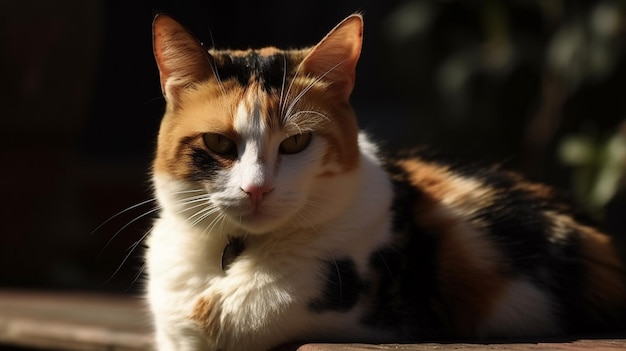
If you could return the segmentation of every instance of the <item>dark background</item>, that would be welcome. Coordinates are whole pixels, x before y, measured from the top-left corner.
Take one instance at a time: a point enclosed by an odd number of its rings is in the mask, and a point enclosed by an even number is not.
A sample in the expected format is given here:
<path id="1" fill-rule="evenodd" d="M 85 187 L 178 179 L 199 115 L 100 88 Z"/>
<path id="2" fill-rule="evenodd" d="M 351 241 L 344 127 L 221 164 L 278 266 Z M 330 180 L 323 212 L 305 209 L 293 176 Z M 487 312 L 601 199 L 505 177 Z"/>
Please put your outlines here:
<path id="1" fill-rule="evenodd" d="M 237 48 L 273 46 L 301 47 L 314 44 L 344 17 L 355 11 L 363 12 L 366 24 L 363 54 L 359 65 L 353 101 L 362 126 L 390 149 L 426 144 L 444 152 L 475 160 L 501 163 L 506 167 L 570 191 L 581 204 L 616 232 L 626 233 L 624 197 L 619 195 L 626 147 L 626 1 L 325 1 L 125 1 L 83 0 L 43 1 L 2 1 L 0 11 L 0 288 L 78 289 L 120 292 L 141 290 L 141 238 L 149 230 L 154 201 L 134 208 L 106 221 L 120 211 L 152 198 L 148 175 L 158 125 L 164 106 L 151 47 L 151 25 L 153 14 L 161 10 L 175 16 L 208 45 Z"/>

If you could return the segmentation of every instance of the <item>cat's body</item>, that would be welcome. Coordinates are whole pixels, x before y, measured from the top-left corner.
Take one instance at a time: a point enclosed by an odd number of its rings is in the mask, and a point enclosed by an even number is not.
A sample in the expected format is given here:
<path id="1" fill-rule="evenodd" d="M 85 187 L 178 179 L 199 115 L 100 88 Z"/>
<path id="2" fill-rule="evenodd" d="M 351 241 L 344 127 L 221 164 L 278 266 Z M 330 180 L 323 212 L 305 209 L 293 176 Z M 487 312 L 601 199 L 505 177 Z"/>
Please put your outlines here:
<path id="1" fill-rule="evenodd" d="M 408 342 L 437 339 L 537 336 L 597 330 L 622 324 L 626 308 L 626 282 L 623 263 L 608 237 L 587 224 L 548 188 L 530 183 L 513 174 L 493 169 L 464 168 L 419 155 L 391 161 L 380 157 L 376 146 L 360 133 L 348 101 L 354 82 L 354 70 L 360 51 L 362 28 L 361 16 L 350 16 L 312 49 L 286 51 L 270 48 L 254 51 L 207 51 L 182 27 L 168 16 L 157 16 L 154 26 L 155 50 L 167 107 L 161 127 L 154 169 L 154 185 L 162 210 L 148 240 L 148 299 L 154 314 L 158 350 L 263 350 L 293 341 Z"/>

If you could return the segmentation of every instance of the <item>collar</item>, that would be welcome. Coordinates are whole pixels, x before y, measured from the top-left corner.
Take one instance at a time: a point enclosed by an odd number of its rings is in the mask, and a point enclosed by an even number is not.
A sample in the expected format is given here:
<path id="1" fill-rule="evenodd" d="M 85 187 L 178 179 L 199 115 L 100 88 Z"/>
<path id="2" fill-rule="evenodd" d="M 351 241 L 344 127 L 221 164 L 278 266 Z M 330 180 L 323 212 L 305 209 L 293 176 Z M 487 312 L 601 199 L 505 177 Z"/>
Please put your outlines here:
<path id="1" fill-rule="evenodd" d="M 245 248 L 245 244 L 243 238 L 235 237 L 233 238 L 228 238 L 228 242 L 224 249 L 222 253 L 221 260 L 221 268 L 223 272 L 226 272 L 229 268 L 234 262 L 243 252 Z"/>

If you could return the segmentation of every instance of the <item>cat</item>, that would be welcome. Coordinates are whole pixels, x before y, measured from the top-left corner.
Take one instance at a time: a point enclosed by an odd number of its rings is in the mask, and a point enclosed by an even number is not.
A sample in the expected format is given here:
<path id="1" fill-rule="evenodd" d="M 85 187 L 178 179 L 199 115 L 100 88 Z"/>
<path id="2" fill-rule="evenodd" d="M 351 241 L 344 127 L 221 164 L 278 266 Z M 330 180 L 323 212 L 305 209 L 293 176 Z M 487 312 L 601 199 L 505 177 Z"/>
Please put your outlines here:
<path id="1" fill-rule="evenodd" d="M 208 50 L 176 20 L 162 13 L 153 20 L 153 43 L 166 109 L 161 123 L 153 169 L 154 188 L 161 210 L 146 243 L 147 298 L 154 320 L 158 350 L 265 350 L 290 342 L 410 343 L 423 341 L 547 336 L 605 330 L 623 325 L 626 311 L 626 281 L 623 261 L 610 236 L 601 232 L 549 187 L 527 181 L 519 175 L 494 167 L 480 168 L 442 160 L 420 151 L 397 157 L 386 157 L 359 127 L 349 101 L 362 44 L 363 20 L 359 13 L 347 17 L 314 46 L 304 49 Z"/>

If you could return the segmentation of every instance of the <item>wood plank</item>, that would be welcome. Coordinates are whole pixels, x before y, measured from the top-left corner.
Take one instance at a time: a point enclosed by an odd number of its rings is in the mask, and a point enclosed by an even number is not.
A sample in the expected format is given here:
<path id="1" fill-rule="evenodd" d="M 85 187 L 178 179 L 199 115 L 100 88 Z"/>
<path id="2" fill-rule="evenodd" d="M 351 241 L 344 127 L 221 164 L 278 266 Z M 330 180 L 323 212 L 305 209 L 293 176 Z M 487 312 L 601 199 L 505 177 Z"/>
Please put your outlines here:
<path id="1" fill-rule="evenodd" d="M 152 342 L 149 320 L 139 299 L 130 297 L 89 295 L 83 294 L 37 293 L 21 291 L 1 291 L 0 296 L 0 343 L 28 347 L 52 349 L 85 351 L 96 350 L 147 350 L 151 348 Z"/>
<path id="2" fill-rule="evenodd" d="M 491 344 L 481 343 L 435 343 L 413 344 L 408 345 L 404 344 L 371 345 L 361 344 L 309 344 L 300 346 L 296 351 L 370 351 L 374 350 L 379 351 L 391 350 L 410 351 L 422 351 L 455 350 L 459 351 L 478 350 L 521 351 L 544 351 L 548 350 L 561 351 L 581 351 L 585 350 L 604 351 L 622 351 L 626 350 L 626 340 L 618 339 L 598 339 L 590 340 L 586 339 L 566 342 L 508 343 L 495 343 Z"/>
<path id="3" fill-rule="evenodd" d="M 150 350 L 152 346 L 151 325 L 143 302 L 139 297 L 64 293 L 16 291 L 0 291 L 0 344 L 34 348 L 79 351 L 105 350 L 112 351 L 131 351 Z M 605 351 L 614 350 L 626 350 L 626 339 L 610 338 L 597 338 L 599 339 L 562 340 L 552 342 L 486 343 L 430 343 L 405 345 L 325 344 L 286 345 L 275 351 L 341 351 L 392 350 L 410 351 L 441 350 L 497 350 L 524 351 L 547 350 L 576 351 L 590 349 Z"/>

